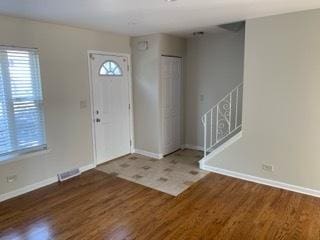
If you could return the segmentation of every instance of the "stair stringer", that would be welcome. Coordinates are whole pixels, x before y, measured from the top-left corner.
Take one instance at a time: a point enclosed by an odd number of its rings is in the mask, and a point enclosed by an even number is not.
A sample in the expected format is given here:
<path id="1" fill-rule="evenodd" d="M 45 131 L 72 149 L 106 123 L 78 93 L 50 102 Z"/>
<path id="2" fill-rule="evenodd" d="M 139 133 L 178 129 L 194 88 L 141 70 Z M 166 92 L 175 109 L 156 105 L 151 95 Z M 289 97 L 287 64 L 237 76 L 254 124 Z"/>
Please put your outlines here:
<path id="1" fill-rule="evenodd" d="M 200 169 L 205 170 L 206 162 L 210 159 L 211 159 L 217 155 L 222 152 L 229 147 L 239 140 L 242 136 L 242 130 L 236 134 L 221 145 L 217 148 L 215 149 L 206 156 L 202 158 L 199 162 L 199 165 Z"/>

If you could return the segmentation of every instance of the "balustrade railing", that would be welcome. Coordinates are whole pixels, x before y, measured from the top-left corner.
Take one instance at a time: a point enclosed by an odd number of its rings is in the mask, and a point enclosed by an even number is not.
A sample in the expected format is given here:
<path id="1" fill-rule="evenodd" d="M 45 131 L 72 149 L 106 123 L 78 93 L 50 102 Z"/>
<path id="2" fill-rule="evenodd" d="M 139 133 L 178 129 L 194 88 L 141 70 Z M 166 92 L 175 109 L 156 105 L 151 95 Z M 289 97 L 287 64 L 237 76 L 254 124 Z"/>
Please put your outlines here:
<path id="1" fill-rule="evenodd" d="M 218 102 L 218 103 L 202 116 L 202 121 L 204 128 L 204 156 L 207 156 L 207 154 L 215 149 L 241 130 L 242 122 L 242 101 L 243 83 L 241 83 Z"/>

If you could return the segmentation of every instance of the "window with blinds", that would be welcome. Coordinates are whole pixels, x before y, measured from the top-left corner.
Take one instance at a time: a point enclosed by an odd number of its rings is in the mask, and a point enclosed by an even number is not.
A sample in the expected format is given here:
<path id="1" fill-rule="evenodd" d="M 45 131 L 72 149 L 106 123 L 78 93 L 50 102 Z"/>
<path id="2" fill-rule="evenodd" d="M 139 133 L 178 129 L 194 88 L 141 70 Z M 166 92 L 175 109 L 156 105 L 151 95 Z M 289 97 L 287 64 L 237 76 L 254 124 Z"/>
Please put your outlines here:
<path id="1" fill-rule="evenodd" d="M 40 75 L 38 51 L 35 49 L 25 49 L 5 47 L 0 47 L 0 156 L 18 153 L 24 153 L 44 149 L 46 149 L 46 143 L 44 127 L 43 100 Z"/>

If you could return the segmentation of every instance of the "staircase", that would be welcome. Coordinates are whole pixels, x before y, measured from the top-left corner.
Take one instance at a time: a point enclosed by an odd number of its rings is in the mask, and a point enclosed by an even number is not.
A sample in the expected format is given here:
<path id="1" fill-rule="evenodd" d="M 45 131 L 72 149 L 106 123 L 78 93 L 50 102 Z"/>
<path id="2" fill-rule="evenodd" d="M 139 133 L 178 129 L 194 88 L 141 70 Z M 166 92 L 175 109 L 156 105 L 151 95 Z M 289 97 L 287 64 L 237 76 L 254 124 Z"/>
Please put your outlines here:
<path id="1" fill-rule="evenodd" d="M 203 115 L 201 119 L 204 127 L 204 156 L 200 163 L 200 169 L 207 159 L 211 158 L 223 150 L 241 137 L 242 117 L 242 105 L 243 83 L 242 83 L 232 90 L 207 112 Z"/>

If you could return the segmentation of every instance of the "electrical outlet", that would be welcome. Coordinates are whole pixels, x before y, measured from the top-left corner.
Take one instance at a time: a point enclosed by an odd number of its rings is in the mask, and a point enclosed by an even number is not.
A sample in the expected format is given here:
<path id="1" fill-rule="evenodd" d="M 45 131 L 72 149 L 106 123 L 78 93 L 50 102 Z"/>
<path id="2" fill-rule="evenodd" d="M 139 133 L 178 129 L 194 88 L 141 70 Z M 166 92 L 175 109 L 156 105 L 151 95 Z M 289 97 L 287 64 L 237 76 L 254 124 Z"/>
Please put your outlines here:
<path id="1" fill-rule="evenodd" d="M 7 176 L 7 183 L 11 183 L 16 181 L 17 179 L 17 175 L 13 175 L 11 176 Z"/>
<path id="2" fill-rule="evenodd" d="M 272 172 L 274 171 L 274 169 L 273 165 L 262 164 L 262 169 L 263 171 Z"/>

